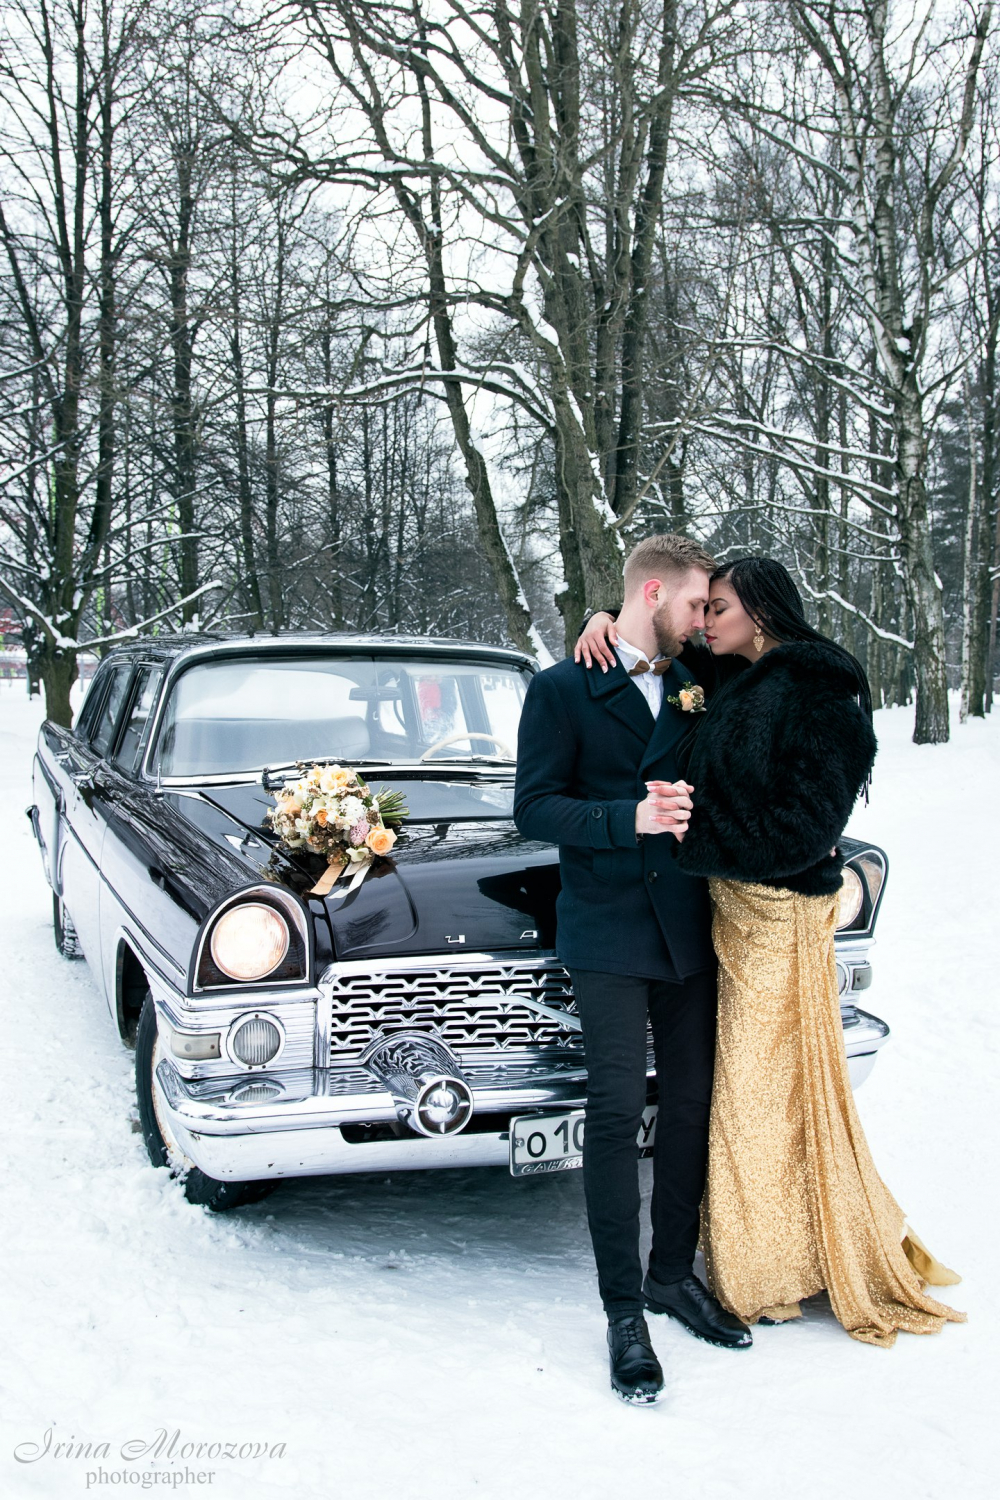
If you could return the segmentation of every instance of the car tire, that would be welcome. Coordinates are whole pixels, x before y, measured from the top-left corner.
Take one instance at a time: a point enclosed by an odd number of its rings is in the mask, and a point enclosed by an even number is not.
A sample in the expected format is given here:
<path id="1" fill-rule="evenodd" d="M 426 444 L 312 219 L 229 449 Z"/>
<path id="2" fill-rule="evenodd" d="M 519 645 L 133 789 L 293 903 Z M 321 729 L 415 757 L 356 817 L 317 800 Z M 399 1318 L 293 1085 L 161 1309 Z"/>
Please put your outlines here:
<path id="1" fill-rule="evenodd" d="M 245 1182 L 216 1180 L 185 1159 L 177 1147 L 169 1142 L 165 1133 L 166 1127 L 157 1114 L 153 1075 L 157 1054 L 158 1032 L 155 1005 L 148 990 L 141 1010 L 136 1033 L 136 1094 L 140 1125 L 149 1158 L 154 1167 L 166 1167 L 183 1180 L 185 1196 L 190 1203 L 206 1207 L 215 1212 L 221 1212 L 261 1200 L 273 1191 L 278 1183 L 268 1180 Z"/>
<path id="2" fill-rule="evenodd" d="M 61 956 L 70 960 L 81 958 L 83 953 L 75 927 L 61 897 L 53 893 L 52 898 L 54 939 L 56 948 Z"/>

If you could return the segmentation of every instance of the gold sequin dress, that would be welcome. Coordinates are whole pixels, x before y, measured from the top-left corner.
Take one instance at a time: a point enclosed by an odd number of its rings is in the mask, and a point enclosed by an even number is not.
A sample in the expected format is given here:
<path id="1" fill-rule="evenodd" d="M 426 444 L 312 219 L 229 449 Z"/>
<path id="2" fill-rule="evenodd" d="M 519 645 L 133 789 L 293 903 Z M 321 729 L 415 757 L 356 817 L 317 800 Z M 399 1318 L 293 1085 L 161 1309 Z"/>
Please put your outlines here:
<path id="1" fill-rule="evenodd" d="M 875 1169 L 855 1107 L 843 1042 L 834 953 L 837 899 L 713 877 L 710 887 L 715 908 L 713 938 L 719 960 L 719 1021 L 706 1194 L 703 1205 L 703 1241 L 711 1287 L 726 1307 L 751 1324 L 763 1316 L 781 1320 L 799 1315 L 798 1302 L 826 1289 L 836 1316 L 854 1339 L 885 1346 L 893 1344 L 898 1330 L 927 1334 L 965 1316 L 925 1295 L 924 1284 L 951 1285 L 960 1279 L 933 1259 L 910 1230 L 904 1234 L 904 1216 Z"/>

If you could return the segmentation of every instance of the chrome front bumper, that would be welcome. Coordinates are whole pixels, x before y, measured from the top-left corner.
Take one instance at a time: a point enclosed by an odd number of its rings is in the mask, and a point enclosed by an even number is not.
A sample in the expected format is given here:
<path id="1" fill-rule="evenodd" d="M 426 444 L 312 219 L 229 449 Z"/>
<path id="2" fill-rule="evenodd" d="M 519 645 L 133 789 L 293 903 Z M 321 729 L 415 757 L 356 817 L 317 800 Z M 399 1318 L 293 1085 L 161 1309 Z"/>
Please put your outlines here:
<path id="1" fill-rule="evenodd" d="M 564 1077 L 518 1078 L 514 1067 L 509 1078 L 500 1079 L 495 1068 L 466 1067 L 465 1074 L 472 1088 L 475 1105 L 474 1127 L 442 1138 L 404 1135 L 371 1141 L 351 1140 L 343 1127 L 396 1124 L 398 1104 L 391 1094 L 361 1077 L 363 1069 L 355 1069 L 335 1083 L 358 1090 L 332 1093 L 306 1092 L 311 1087 L 323 1087 L 322 1079 L 256 1076 L 254 1086 L 282 1087 L 281 1097 L 241 1104 L 237 1092 L 247 1081 L 230 1079 L 228 1092 L 183 1080 L 168 1059 L 160 1060 L 155 1081 L 174 1136 L 184 1155 L 213 1178 L 241 1180 L 375 1171 L 507 1164 L 508 1156 L 507 1116 L 540 1109 L 580 1109 L 585 1096 L 585 1077 L 577 1071 Z M 498 1120 L 496 1130 L 480 1129 L 492 1116 Z"/>
<path id="2" fill-rule="evenodd" d="M 222 1181 L 508 1164 L 509 1141 L 505 1117 L 537 1110 L 577 1109 L 585 1102 L 585 1077 L 577 1072 L 564 1076 L 518 1077 L 516 1068 L 465 1067 L 476 1103 L 472 1126 L 459 1134 L 433 1138 L 412 1135 L 365 1141 L 349 1139 L 351 1125 L 392 1124 L 398 1116 L 391 1094 L 359 1077 L 363 1069 L 346 1070 L 348 1076 L 335 1080 L 343 1092 L 317 1092 L 325 1085 L 312 1071 L 282 1078 L 257 1075 L 252 1082 L 256 1092 L 270 1085 L 283 1091 L 276 1098 L 239 1102 L 239 1091 L 247 1089 L 247 1079 L 213 1081 L 207 1085 L 182 1078 L 167 1058 L 158 1064 L 156 1082 L 161 1103 L 182 1153 L 207 1174 Z M 846 1051 L 852 1084 L 856 1087 L 866 1078 L 889 1031 L 884 1022 L 852 1007 L 844 1014 Z M 491 1116 L 496 1119 L 497 1129 L 483 1129 Z"/>

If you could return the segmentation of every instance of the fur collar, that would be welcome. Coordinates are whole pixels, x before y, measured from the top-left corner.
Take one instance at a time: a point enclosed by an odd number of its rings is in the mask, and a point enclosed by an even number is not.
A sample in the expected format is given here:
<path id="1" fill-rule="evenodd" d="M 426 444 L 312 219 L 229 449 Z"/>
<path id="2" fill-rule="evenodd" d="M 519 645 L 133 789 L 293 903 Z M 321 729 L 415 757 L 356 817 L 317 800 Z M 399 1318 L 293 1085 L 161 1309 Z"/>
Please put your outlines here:
<path id="1" fill-rule="evenodd" d="M 736 680 L 747 687 L 758 684 L 765 678 L 777 674 L 785 676 L 796 682 L 823 682 L 830 687 L 845 690 L 853 695 L 857 690 L 855 677 L 839 652 L 823 642 L 791 642 L 774 647 L 756 662 L 750 664 L 749 671 L 741 672 Z"/>

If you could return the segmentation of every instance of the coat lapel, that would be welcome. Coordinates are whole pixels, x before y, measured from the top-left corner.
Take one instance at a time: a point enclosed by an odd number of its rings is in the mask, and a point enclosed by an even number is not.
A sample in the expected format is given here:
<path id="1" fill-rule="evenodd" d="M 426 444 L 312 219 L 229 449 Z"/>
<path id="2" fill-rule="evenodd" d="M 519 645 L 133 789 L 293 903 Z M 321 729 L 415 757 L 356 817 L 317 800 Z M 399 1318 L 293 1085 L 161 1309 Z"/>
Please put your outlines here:
<path id="1" fill-rule="evenodd" d="M 619 661 L 604 674 L 594 667 L 585 673 L 592 697 L 597 701 L 603 702 L 605 708 L 637 735 L 645 746 L 649 742 L 656 724 L 643 692 L 632 682 Z"/>
<path id="2" fill-rule="evenodd" d="M 666 700 L 668 696 L 676 697 L 684 683 L 693 680 L 693 675 L 682 668 L 675 659 L 670 669 L 663 677 L 663 701 L 640 768 L 640 773 L 644 772 L 650 764 L 665 755 L 681 737 L 688 726 L 688 716 Z"/>

